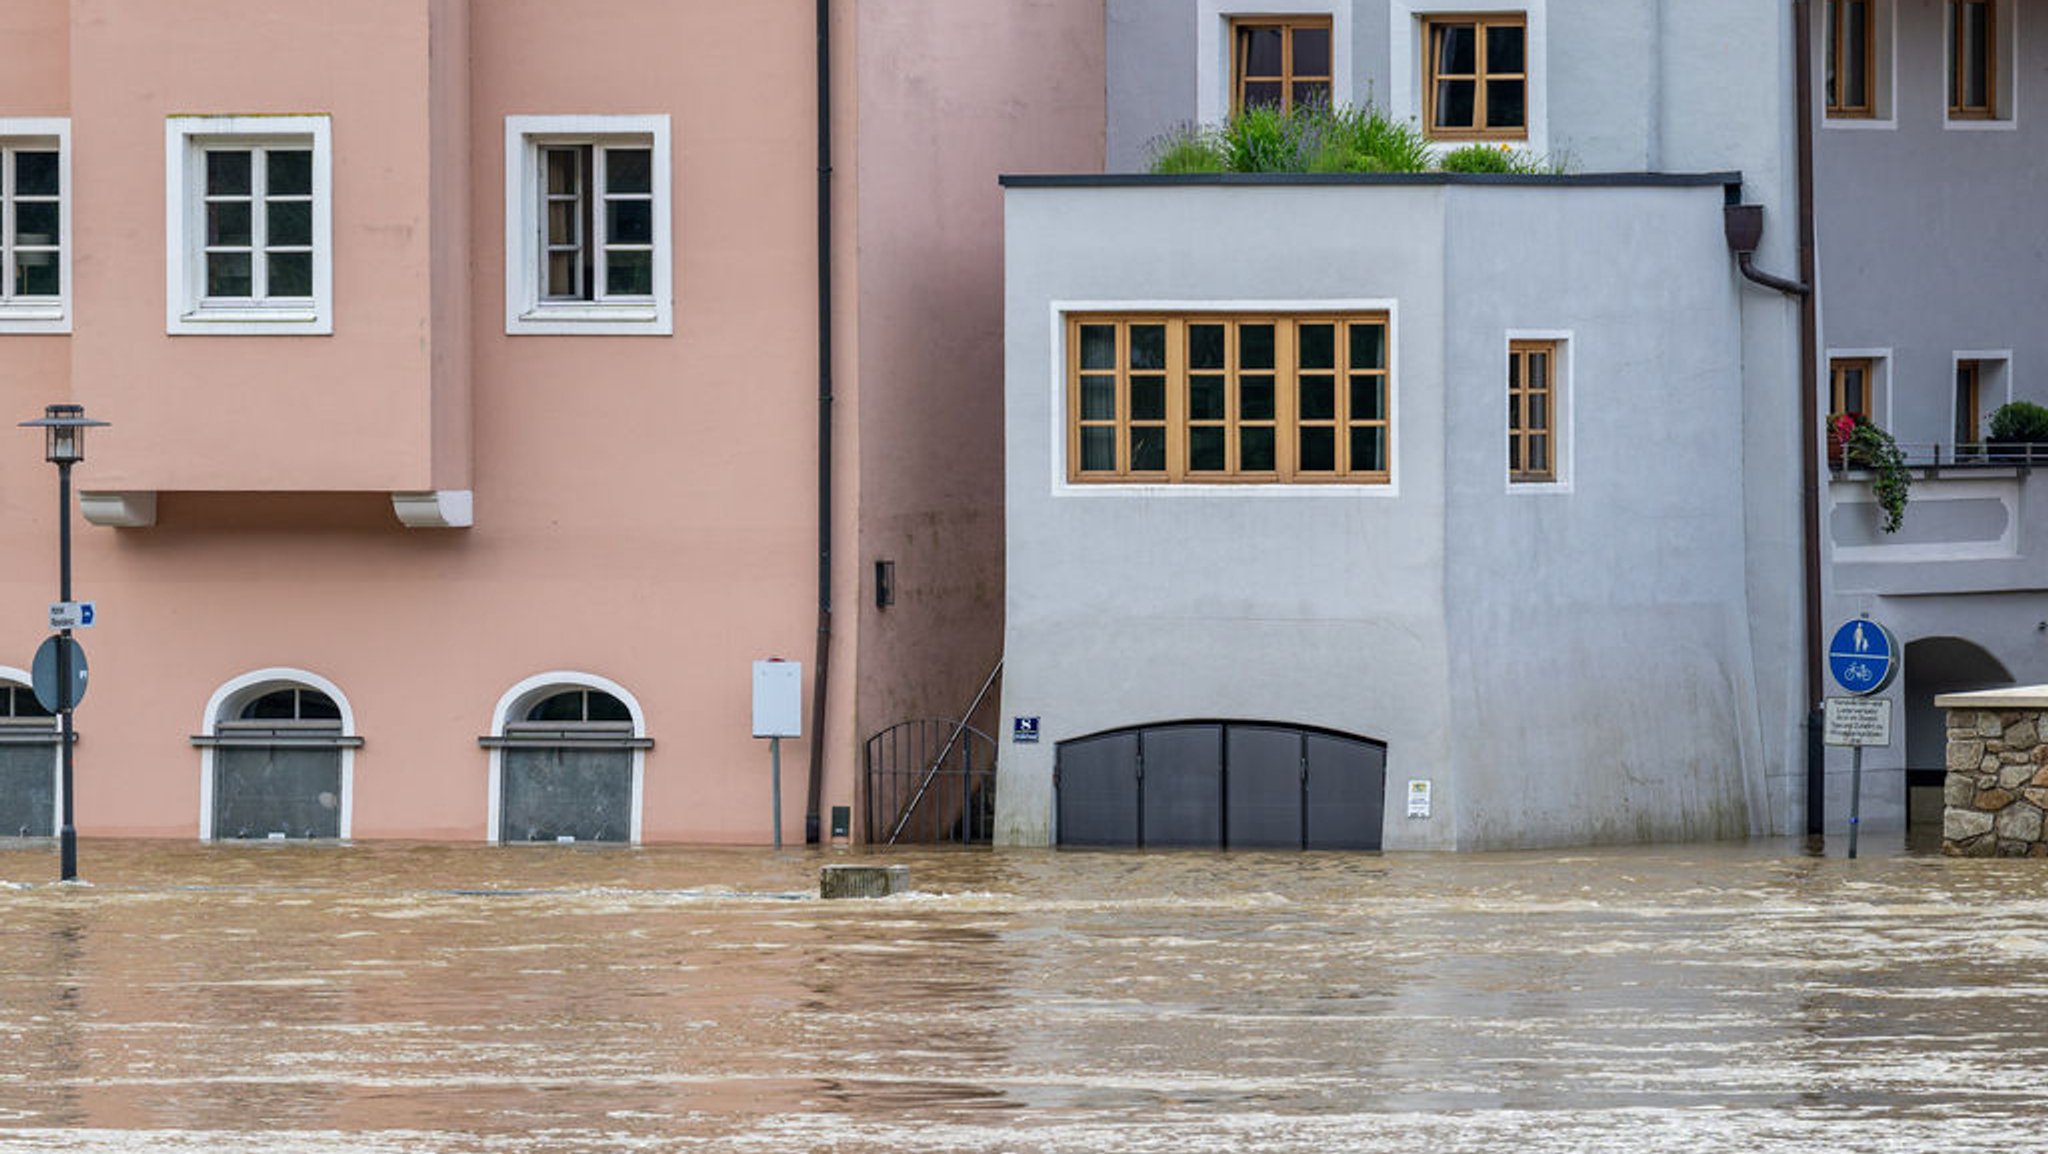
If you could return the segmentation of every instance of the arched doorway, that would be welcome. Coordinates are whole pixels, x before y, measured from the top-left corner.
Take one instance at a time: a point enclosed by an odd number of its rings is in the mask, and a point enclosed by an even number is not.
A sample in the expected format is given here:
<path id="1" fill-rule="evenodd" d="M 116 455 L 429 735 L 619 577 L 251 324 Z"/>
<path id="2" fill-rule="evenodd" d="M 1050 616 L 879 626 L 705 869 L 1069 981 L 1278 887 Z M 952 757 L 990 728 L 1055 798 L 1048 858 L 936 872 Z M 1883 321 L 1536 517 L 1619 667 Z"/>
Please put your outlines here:
<path id="1" fill-rule="evenodd" d="M 1978 644 L 1958 637 L 1936 636 L 1907 642 L 1903 655 L 1907 806 L 1909 831 L 1939 828 L 1942 818 L 1947 738 L 1945 713 L 1933 703 L 1938 695 L 2012 685 L 2015 681 L 2005 666 Z"/>
<path id="2" fill-rule="evenodd" d="M 54 836 L 58 817 L 59 767 L 58 755 L 59 737 L 56 719 L 37 702 L 25 671 L 0 668 L 0 837 L 40 838 Z"/>
<path id="3" fill-rule="evenodd" d="M 492 752 L 490 838 L 497 843 L 570 842 L 635 842 L 639 841 L 644 751 L 654 743 L 646 737 L 637 703 L 620 687 L 601 678 L 561 673 L 528 680 L 500 701 L 492 735 L 483 742 Z"/>
<path id="4" fill-rule="evenodd" d="M 1195 847 L 1378 850 L 1381 844 L 1385 773 L 1385 745 L 1347 734 L 1260 721 L 1187 721 L 1123 729 L 1061 742 L 1056 751 L 1055 780 L 1059 844 L 1070 846 Z"/>
<path id="5" fill-rule="evenodd" d="M 363 741 L 354 735 L 350 711 L 338 688 L 323 678 L 300 670 L 270 669 L 243 676 L 218 690 L 208 707 L 206 732 L 193 741 L 202 748 L 202 838 L 209 840 L 333 839 L 349 837 L 353 752 Z"/>

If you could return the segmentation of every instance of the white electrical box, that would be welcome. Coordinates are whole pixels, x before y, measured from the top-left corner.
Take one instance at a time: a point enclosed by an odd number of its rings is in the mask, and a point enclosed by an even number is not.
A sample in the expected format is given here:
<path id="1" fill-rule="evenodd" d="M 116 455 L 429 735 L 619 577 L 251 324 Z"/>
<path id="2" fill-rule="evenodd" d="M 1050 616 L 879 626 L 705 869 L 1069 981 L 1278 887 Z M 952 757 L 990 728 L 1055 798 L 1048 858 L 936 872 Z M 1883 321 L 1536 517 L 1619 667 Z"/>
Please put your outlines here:
<path id="1" fill-rule="evenodd" d="M 798 662 L 771 659 L 753 661 L 752 734 L 755 738 L 801 737 L 802 665 Z"/>

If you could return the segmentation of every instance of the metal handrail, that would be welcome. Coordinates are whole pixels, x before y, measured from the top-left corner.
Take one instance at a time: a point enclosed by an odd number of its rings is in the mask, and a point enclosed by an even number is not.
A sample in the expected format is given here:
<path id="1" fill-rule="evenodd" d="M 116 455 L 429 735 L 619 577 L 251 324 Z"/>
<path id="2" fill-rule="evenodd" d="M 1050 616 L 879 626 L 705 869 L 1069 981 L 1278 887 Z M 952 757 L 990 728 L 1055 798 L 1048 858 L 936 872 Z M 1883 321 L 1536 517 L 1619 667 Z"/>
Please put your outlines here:
<path id="1" fill-rule="evenodd" d="M 969 722 L 976 714 L 1003 667 L 1003 660 L 1000 656 L 970 705 L 962 714 L 940 752 L 929 765 L 915 794 L 906 805 L 888 838 L 887 844 L 895 844 L 939 773 L 946 759 L 957 745 L 963 734 L 969 731 Z"/>
<path id="2" fill-rule="evenodd" d="M 1950 444 L 1938 442 L 1896 442 L 1908 467 L 1926 469 L 1963 469 L 2048 466 L 2048 442 L 1995 442 L 1987 440 L 1981 442 Z M 1852 464 L 1842 460 L 1839 453 L 1830 453 L 1829 470 L 1836 474 L 1868 471 L 1868 466 L 1860 463 Z"/>

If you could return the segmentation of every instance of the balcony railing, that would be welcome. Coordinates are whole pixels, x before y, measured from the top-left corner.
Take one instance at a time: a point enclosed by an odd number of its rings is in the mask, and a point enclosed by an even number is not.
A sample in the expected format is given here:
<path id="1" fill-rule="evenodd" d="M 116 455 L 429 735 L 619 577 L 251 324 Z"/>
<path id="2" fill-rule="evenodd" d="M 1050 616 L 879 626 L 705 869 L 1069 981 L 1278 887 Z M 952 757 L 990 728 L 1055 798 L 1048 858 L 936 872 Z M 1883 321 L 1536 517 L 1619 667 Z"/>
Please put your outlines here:
<path id="1" fill-rule="evenodd" d="M 1906 464 L 1911 468 L 1933 470 L 1992 468 L 2028 468 L 2048 465 L 2048 443 L 1969 443 L 1953 445 L 1936 442 L 1918 442 L 1898 441 L 1898 446 L 1904 455 Z M 1831 472 L 1837 474 L 1862 470 L 1866 466 L 1846 464 L 1838 453 L 1831 453 L 1828 464 Z"/>

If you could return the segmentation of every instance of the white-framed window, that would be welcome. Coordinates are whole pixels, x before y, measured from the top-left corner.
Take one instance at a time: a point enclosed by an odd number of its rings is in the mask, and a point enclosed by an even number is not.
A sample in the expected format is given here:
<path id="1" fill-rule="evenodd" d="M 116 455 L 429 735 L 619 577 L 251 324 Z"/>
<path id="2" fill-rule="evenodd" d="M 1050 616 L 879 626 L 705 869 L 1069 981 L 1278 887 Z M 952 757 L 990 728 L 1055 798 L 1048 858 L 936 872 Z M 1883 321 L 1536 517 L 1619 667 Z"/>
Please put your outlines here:
<path id="1" fill-rule="evenodd" d="M 1547 153 L 1548 0 L 1390 0 L 1388 112 L 1395 118 L 1420 124 L 1436 149 L 1447 150 L 1479 141 L 1507 143 L 1540 156 Z M 1481 99 L 1482 89 L 1493 94 Z"/>
<path id="2" fill-rule="evenodd" d="M 286 116 L 174 116 L 166 119 L 167 332 L 174 334 L 303 335 L 333 332 L 332 174 L 330 120 L 326 115 Z"/>
<path id="3" fill-rule="evenodd" d="M 1510 492 L 1567 491 L 1571 480 L 1571 355 L 1572 333 L 1560 330 L 1510 330 L 1507 334 L 1505 366 L 1507 475 Z"/>
<path id="4" fill-rule="evenodd" d="M 273 667 L 246 673 L 217 688 L 207 703 L 200 735 L 191 739 L 201 754 L 199 834 L 201 841 L 256 839 L 261 840 L 346 839 L 352 836 L 354 753 L 362 744 L 348 699 L 334 682 L 304 669 Z"/>
<path id="5" fill-rule="evenodd" d="M 1247 27 L 1292 22 L 1327 26 L 1327 81 L 1323 81 L 1330 101 L 1340 104 L 1355 101 L 1352 74 L 1352 3 L 1348 0 L 1197 0 L 1197 121 L 1206 124 L 1218 123 L 1233 111 L 1241 95 L 1246 65 L 1242 33 Z"/>
<path id="6" fill-rule="evenodd" d="M 70 332 L 71 266 L 70 216 L 71 204 L 69 121 L 59 118 L 0 118 L 0 333 L 61 333 Z"/>
<path id="7" fill-rule="evenodd" d="M 1823 126 L 1848 129 L 1895 129 L 1893 96 L 1897 38 L 1894 0 L 1827 0 L 1814 10 L 1816 50 L 1819 58 Z"/>
<path id="8" fill-rule="evenodd" d="M 502 695 L 492 713 L 490 733 L 479 740 L 489 753 L 487 840 L 493 844 L 532 842 L 617 841 L 641 843 L 646 751 L 653 746 L 640 702 L 623 686 L 602 676 L 576 671 L 554 671 L 527 678 Z"/>
<path id="9" fill-rule="evenodd" d="M 1944 127 L 1952 129 L 1986 129 L 2009 130 L 2015 127 L 2015 83 L 2018 71 L 2016 49 L 2018 41 L 2016 0 L 1947 0 L 1943 7 L 1946 108 Z"/>
<path id="10" fill-rule="evenodd" d="M 511 334 L 616 334 L 669 335 L 673 329 L 673 248 L 669 117 L 665 115 L 582 115 L 574 116 L 507 116 L 505 124 L 505 239 L 506 333 Z"/>

